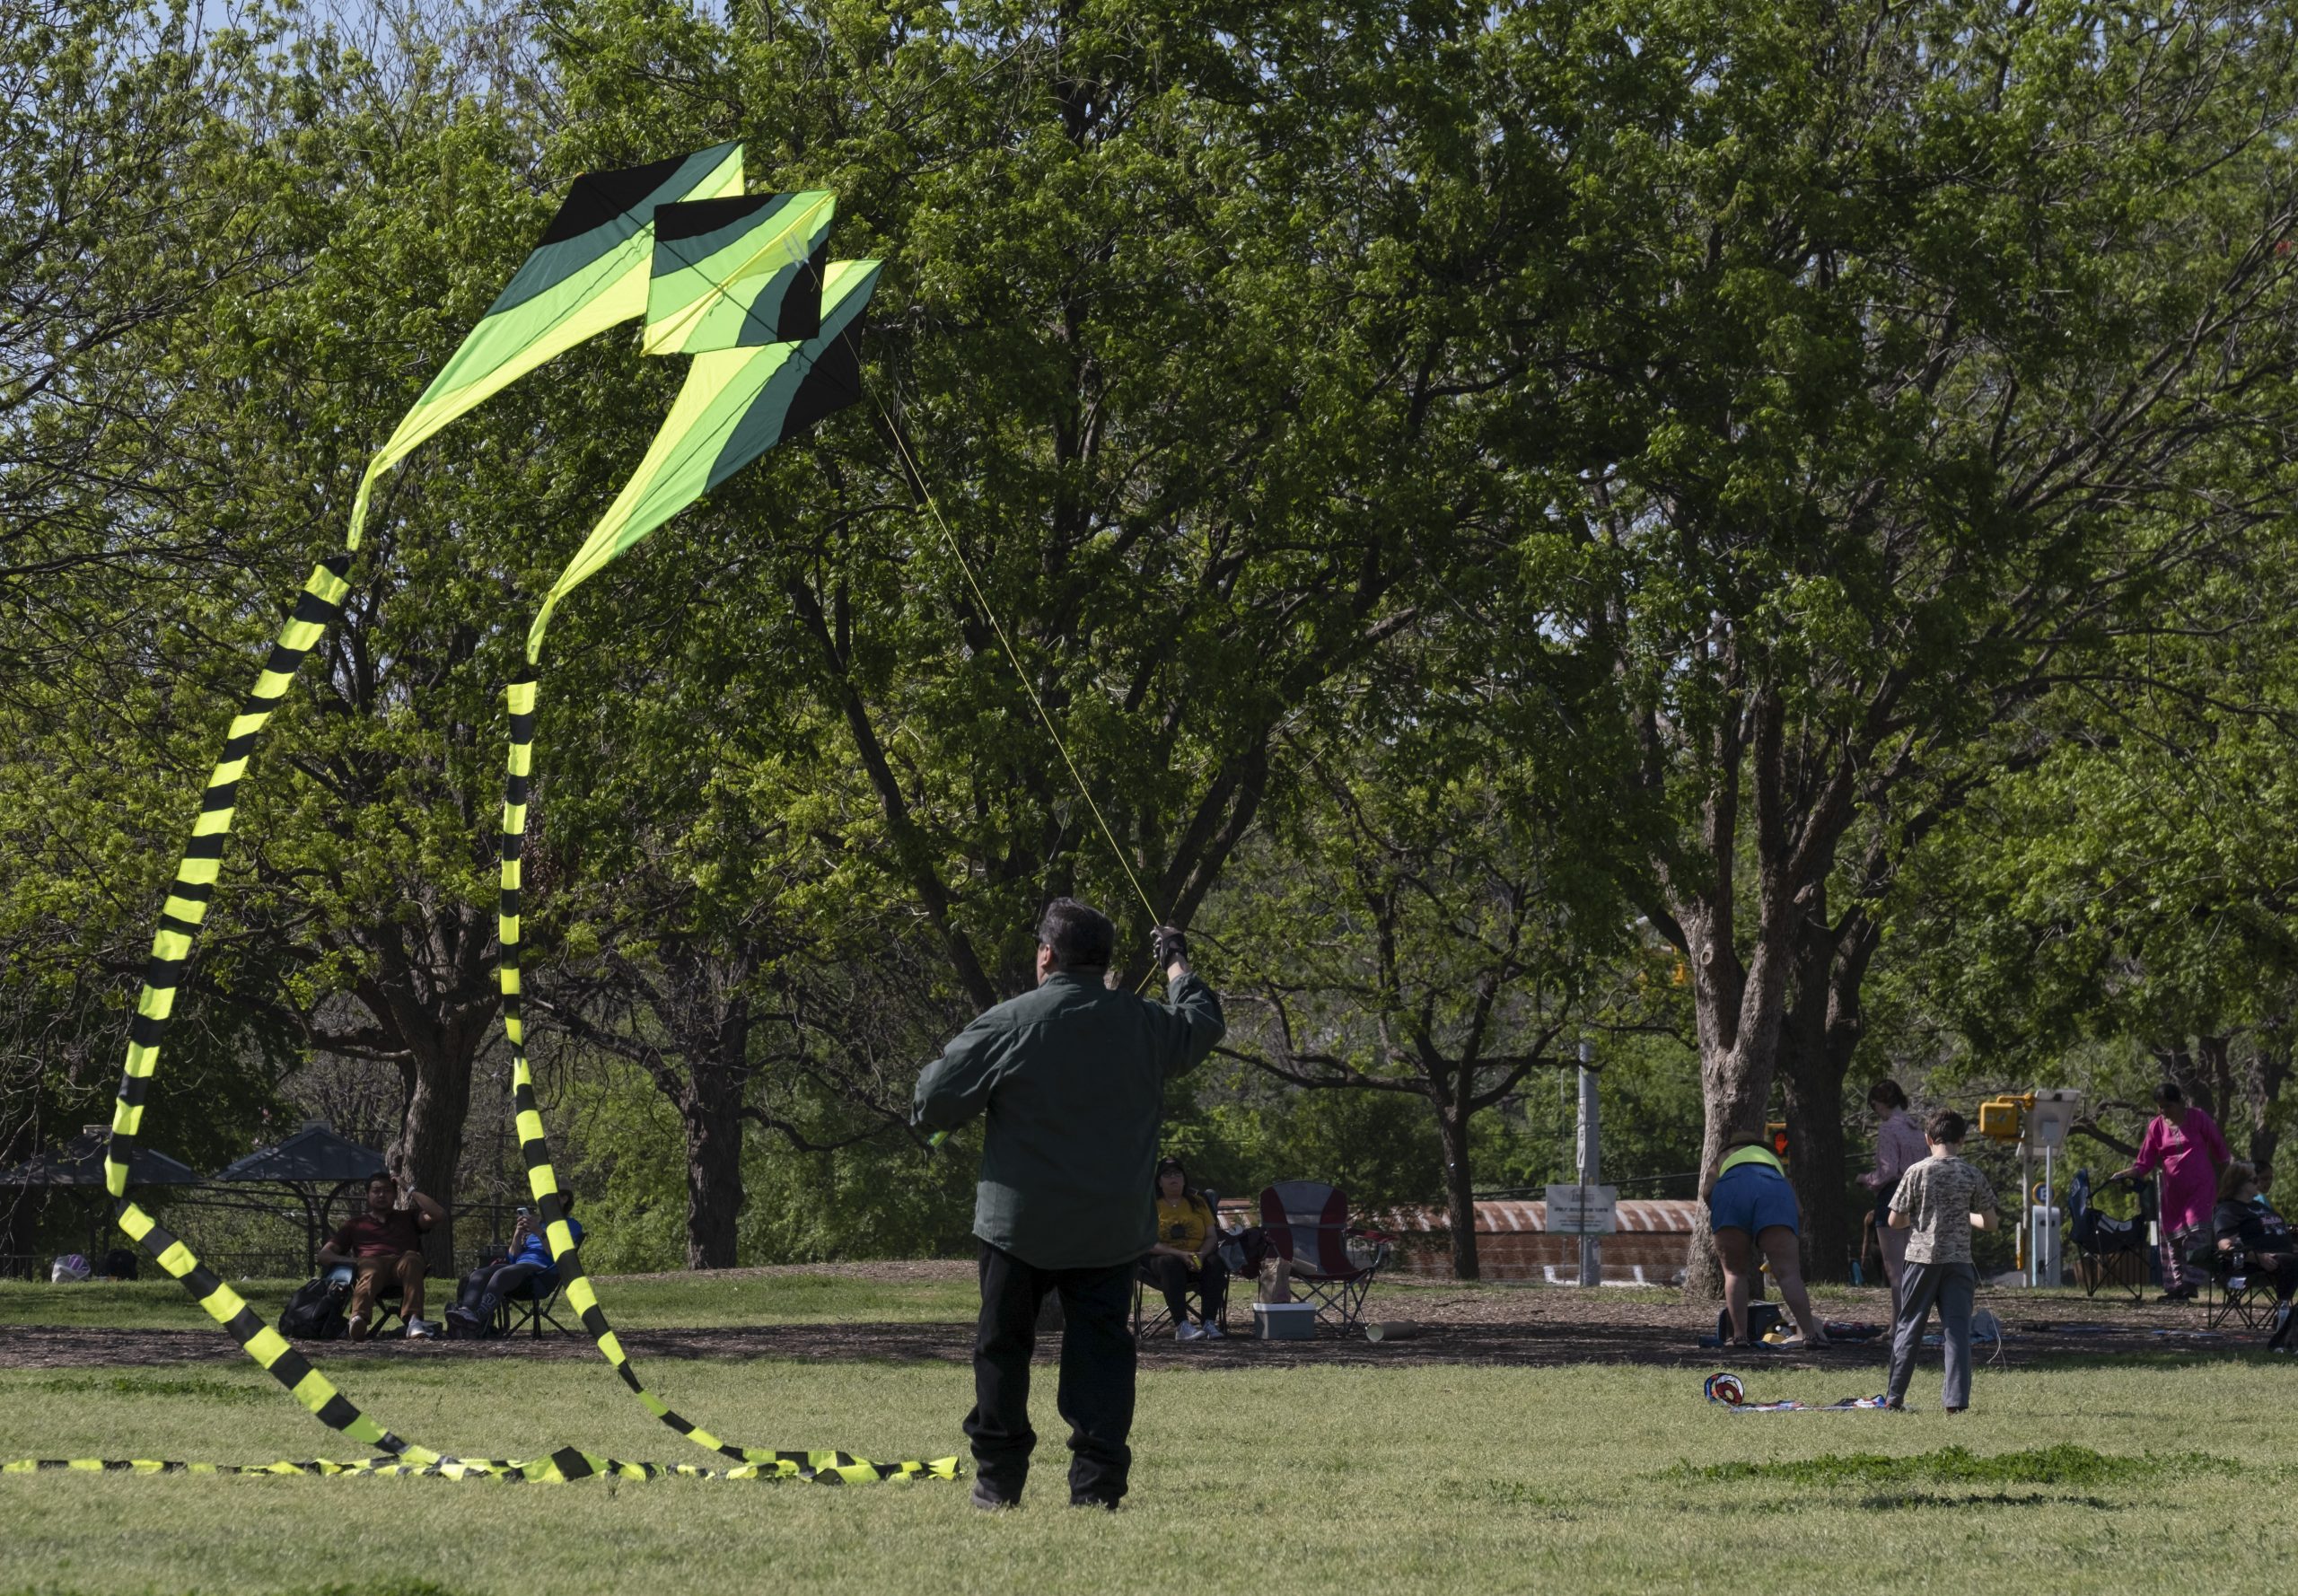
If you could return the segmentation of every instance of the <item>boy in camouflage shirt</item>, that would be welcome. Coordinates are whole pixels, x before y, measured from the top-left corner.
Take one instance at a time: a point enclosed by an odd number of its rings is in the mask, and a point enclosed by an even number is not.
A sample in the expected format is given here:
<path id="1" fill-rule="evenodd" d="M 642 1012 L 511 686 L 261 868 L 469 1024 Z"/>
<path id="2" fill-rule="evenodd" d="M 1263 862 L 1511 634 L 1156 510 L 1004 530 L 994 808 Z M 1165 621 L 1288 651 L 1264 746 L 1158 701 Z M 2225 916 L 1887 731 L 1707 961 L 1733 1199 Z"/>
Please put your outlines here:
<path id="1" fill-rule="evenodd" d="M 1969 1403 L 1971 1370 L 1971 1315 L 1977 1279 L 1971 1248 L 1972 1231 L 1993 1229 L 1998 1222 L 1995 1197 L 1984 1175 L 1957 1155 L 1969 1128 L 1962 1116 L 1949 1110 L 1934 1117 L 1925 1130 L 1932 1156 L 1908 1170 L 1890 1201 L 1888 1223 L 1910 1232 L 1897 1303 L 1887 1396 L 1890 1407 L 1900 1408 L 1934 1301 L 1942 1321 L 1945 1368 L 1942 1407 L 1948 1412 L 1961 1412 Z"/>

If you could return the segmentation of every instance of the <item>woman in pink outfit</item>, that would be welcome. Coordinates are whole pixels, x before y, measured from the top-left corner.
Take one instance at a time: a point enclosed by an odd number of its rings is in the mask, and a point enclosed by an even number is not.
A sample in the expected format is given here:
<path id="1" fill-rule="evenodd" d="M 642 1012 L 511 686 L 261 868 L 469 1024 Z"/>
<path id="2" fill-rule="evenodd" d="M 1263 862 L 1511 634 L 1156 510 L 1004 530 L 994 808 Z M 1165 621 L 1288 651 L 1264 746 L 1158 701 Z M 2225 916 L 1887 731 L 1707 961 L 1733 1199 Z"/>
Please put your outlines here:
<path id="1" fill-rule="evenodd" d="M 2231 1153 L 2217 1125 L 2207 1112 L 2186 1103 L 2179 1085 L 2166 1082 L 2155 1087 L 2153 1097 L 2159 1111 L 2146 1127 L 2135 1163 L 2122 1176 L 2160 1175 L 2159 1230 L 2164 1300 L 2183 1301 L 2193 1299 L 2205 1276 L 2186 1260 L 2189 1251 L 2209 1234 L 2219 1176 L 2231 1162 Z"/>
<path id="2" fill-rule="evenodd" d="M 1930 1156 L 1925 1136 L 1908 1112 L 1908 1098 L 1896 1082 L 1887 1078 L 1877 1081 L 1867 1094 L 1867 1106 L 1878 1118 L 1875 1170 L 1860 1177 L 1861 1182 L 1887 1206 L 1907 1170 Z M 1877 1232 L 1886 1277 L 1896 1302 L 1910 1232 L 1881 1223 L 1879 1217 Z"/>

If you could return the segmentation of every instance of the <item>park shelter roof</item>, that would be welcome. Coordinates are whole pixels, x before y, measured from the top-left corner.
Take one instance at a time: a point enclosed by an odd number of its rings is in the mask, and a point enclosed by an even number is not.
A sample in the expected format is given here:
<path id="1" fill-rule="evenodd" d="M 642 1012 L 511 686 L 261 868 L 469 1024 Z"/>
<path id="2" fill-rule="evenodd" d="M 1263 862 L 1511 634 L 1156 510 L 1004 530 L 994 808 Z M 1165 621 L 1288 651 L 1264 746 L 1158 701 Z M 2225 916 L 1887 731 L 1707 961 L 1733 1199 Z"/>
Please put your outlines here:
<path id="1" fill-rule="evenodd" d="M 322 1121 L 312 1121 L 273 1147 L 259 1148 L 218 1171 L 212 1179 L 220 1181 L 331 1184 L 367 1179 L 387 1171 L 382 1153 L 339 1136 Z"/>
<path id="2" fill-rule="evenodd" d="M 102 1188 L 105 1184 L 104 1162 L 110 1127 L 88 1127 L 58 1151 L 38 1154 L 22 1163 L 0 1171 L 0 1186 L 22 1188 Z M 129 1162 L 129 1184 L 141 1186 L 198 1184 L 200 1177 L 188 1165 L 139 1144 Z"/>

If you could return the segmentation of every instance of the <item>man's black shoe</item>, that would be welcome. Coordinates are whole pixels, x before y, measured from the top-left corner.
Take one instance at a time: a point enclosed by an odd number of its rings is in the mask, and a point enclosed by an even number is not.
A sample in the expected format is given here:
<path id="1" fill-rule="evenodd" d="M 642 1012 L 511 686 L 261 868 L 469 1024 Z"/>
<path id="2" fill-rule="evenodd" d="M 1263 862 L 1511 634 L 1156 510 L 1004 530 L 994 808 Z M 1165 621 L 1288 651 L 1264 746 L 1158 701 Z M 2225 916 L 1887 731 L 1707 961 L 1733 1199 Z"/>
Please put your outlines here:
<path id="1" fill-rule="evenodd" d="M 972 1486 L 970 1498 L 973 1507 L 984 1511 L 1000 1511 L 1018 1508 L 1018 1499 L 1000 1495 L 978 1478 Z"/>
<path id="2" fill-rule="evenodd" d="M 1096 1509 L 1110 1513 L 1118 1512 L 1119 1503 L 1114 1500 L 1086 1496 L 1073 1497 L 1070 1504 L 1073 1508 Z"/>

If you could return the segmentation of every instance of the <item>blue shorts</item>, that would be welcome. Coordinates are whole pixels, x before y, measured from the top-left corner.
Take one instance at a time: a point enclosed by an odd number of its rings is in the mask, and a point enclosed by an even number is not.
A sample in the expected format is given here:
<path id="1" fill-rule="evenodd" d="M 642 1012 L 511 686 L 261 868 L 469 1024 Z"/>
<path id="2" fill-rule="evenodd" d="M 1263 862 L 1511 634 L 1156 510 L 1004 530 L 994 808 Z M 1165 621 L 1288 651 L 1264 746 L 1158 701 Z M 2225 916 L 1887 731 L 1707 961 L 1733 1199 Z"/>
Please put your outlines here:
<path id="1" fill-rule="evenodd" d="M 1716 1181 L 1708 1200 L 1712 1230 L 1739 1229 L 1753 1238 L 1770 1227 L 1783 1227 L 1798 1232 L 1797 1209 L 1791 1185 L 1785 1177 L 1761 1165 L 1742 1164 L 1731 1170 Z"/>

